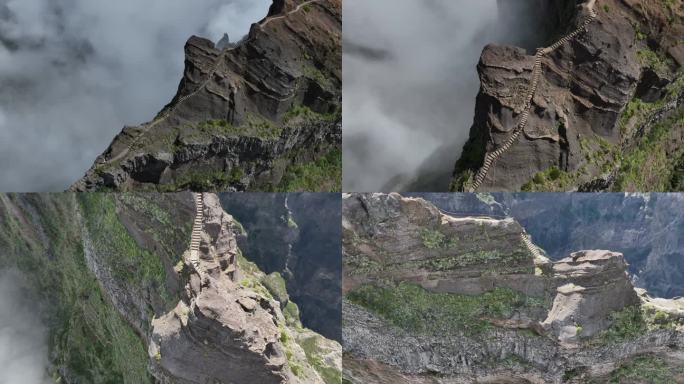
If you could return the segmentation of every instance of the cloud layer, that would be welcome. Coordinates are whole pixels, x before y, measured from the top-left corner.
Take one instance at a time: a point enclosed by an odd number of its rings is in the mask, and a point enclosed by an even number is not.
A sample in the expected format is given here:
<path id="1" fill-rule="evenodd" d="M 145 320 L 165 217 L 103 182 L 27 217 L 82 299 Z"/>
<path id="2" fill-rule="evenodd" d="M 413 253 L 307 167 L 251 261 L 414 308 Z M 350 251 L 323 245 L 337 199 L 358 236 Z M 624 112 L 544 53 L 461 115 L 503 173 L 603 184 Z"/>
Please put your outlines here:
<path id="1" fill-rule="evenodd" d="M 448 188 L 450 174 L 466 140 L 473 120 L 476 95 L 479 87 L 476 66 L 483 47 L 492 42 L 510 41 L 510 32 L 499 27 L 497 1 L 493 0 L 373 0 L 344 0 L 344 34 L 345 54 L 343 58 L 344 82 L 344 186 L 347 191 L 410 190 L 444 191 Z"/>
<path id="2" fill-rule="evenodd" d="M 82 175 L 124 125 L 136 125 L 151 119 L 174 95 L 183 71 L 183 45 L 190 35 L 195 34 L 218 40 L 227 32 L 234 42 L 248 32 L 250 25 L 266 15 L 272 0 L 207 0 L 199 2 L 184 0 L 149 0 L 142 3 L 136 0 L 0 0 L 0 191 L 56 191 L 65 189 Z"/>
<path id="3" fill-rule="evenodd" d="M 47 331 L 45 327 L 39 320 L 39 311 L 34 301 L 27 300 L 26 291 L 22 288 L 23 282 L 22 277 L 13 271 L 0 271 L 0 368 L 0 383 L 46 384 L 50 382 L 46 376 L 48 360 Z"/>

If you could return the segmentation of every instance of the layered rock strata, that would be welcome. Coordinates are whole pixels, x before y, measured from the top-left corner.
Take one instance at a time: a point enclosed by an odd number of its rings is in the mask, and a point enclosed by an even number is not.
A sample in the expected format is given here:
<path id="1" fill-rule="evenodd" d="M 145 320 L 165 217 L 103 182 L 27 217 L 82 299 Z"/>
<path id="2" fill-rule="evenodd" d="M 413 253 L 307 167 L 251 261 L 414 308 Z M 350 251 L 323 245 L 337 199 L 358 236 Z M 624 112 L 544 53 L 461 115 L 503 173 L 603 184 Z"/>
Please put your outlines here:
<path id="1" fill-rule="evenodd" d="M 684 93 L 681 70 L 684 58 L 680 36 L 684 33 L 684 14 L 679 1 L 669 3 L 608 0 L 590 0 L 572 11 L 575 1 L 557 1 L 545 7 L 552 16 L 566 21 L 567 31 L 559 30 L 547 47 L 531 57 L 523 48 L 492 45 L 485 47 L 478 65 L 481 87 L 476 103 L 475 120 L 461 158 L 457 163 L 452 189 L 457 190 L 510 191 L 521 190 L 597 190 L 638 188 L 630 179 L 641 179 L 643 175 L 630 175 L 630 164 L 637 160 L 639 146 L 648 144 L 645 139 L 659 122 L 666 133 L 655 132 L 661 150 L 674 160 L 662 165 L 658 175 L 649 175 L 664 184 L 658 188 L 667 190 L 681 154 L 680 145 L 669 145 L 672 140 L 680 144 L 684 128 L 679 120 Z"/>
<path id="2" fill-rule="evenodd" d="M 681 319 L 682 301 L 650 298 L 632 286 L 623 254 L 597 250 L 576 252 L 557 262 L 550 262 L 515 220 L 472 216 L 452 217 L 422 199 L 380 194 L 345 195 L 343 202 L 344 305 L 343 312 L 343 346 L 345 353 L 345 378 L 353 383 L 389 383 L 397 381 L 421 383 L 577 383 L 615 379 L 634 364 L 661 364 L 669 379 L 683 378 L 684 323 Z M 468 249 L 479 249 L 474 258 Z"/>
<path id="3" fill-rule="evenodd" d="M 70 188 L 76 191 L 109 190 L 176 190 L 193 189 L 231 191 L 279 189 L 293 167 L 317 164 L 325 158 L 329 162 L 336 162 L 341 145 L 341 0 L 286 1 L 274 1 L 266 19 L 252 25 L 250 32 L 239 44 L 218 49 L 210 40 L 192 36 L 185 46 L 185 71 L 176 96 L 152 121 L 137 127 L 127 127 L 117 136 L 84 177 Z M 339 180 L 325 180 L 321 188 L 334 188 Z"/>

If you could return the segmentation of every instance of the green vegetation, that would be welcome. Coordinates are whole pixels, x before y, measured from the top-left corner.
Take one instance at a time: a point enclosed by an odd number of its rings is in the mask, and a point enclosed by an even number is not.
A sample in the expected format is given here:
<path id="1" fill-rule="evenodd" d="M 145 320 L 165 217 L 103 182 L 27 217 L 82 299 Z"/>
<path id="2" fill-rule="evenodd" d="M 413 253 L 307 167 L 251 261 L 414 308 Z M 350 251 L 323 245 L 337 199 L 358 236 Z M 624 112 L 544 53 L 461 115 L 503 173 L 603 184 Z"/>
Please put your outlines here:
<path id="1" fill-rule="evenodd" d="M 285 113 L 283 120 L 286 123 L 288 123 L 299 118 L 305 121 L 318 121 L 333 122 L 341 120 L 341 116 L 339 111 L 334 113 L 327 114 L 323 114 L 312 111 L 310 108 L 304 105 L 294 105 Z"/>
<path id="2" fill-rule="evenodd" d="M 143 342 L 116 310 L 102 291 L 98 282 L 86 265 L 81 238 L 80 220 L 75 216 L 78 206 L 76 195 L 68 194 L 32 195 L 26 199 L 31 200 L 38 215 L 47 240 L 44 244 L 36 241 L 25 227 L 21 231 L 16 220 L 6 210 L 0 209 L 0 248 L 4 253 L 0 262 L 3 267 L 15 267 L 21 270 L 31 282 L 42 303 L 49 307 L 49 341 L 51 362 L 55 369 L 66 369 L 74 381 L 88 383 L 150 383 L 151 379 L 147 372 L 147 355 Z M 50 374 L 59 382 L 59 372 L 55 371 Z"/>
<path id="3" fill-rule="evenodd" d="M 644 321 L 640 307 L 637 306 L 629 307 L 621 311 L 612 313 L 610 316 L 611 326 L 599 335 L 601 341 L 609 343 L 614 343 L 633 339 L 643 335 L 647 328 L 646 322 Z"/>
<path id="4" fill-rule="evenodd" d="M 299 228 L 298 227 L 298 226 L 294 219 L 290 216 L 288 216 L 288 228 L 295 229 Z"/>
<path id="5" fill-rule="evenodd" d="M 426 229 L 421 230 L 421 239 L 423 244 L 426 248 L 431 249 L 447 248 L 448 244 L 445 240 L 446 240 L 446 236 L 442 233 L 438 231 L 434 230 Z"/>
<path id="6" fill-rule="evenodd" d="M 325 365 L 319 356 L 323 353 L 318 344 L 319 336 L 312 336 L 301 341 L 300 345 L 304 351 L 309 364 L 317 371 L 326 384 L 339 384 L 341 381 L 341 372 L 335 368 Z"/>
<path id="7" fill-rule="evenodd" d="M 645 355 L 637 358 L 613 372 L 610 379 L 610 383 L 639 383 L 662 384 L 675 384 L 684 374 L 684 369 L 674 367 L 660 358 L 655 356 Z"/>
<path id="8" fill-rule="evenodd" d="M 341 150 L 336 149 L 329 152 L 323 157 L 319 159 L 308 163 L 291 165 L 286 169 L 285 174 L 279 185 L 274 190 L 281 192 L 315 191 L 320 192 L 332 192 L 341 191 L 342 175 L 342 155 Z"/>
<path id="9" fill-rule="evenodd" d="M 297 304 L 292 301 L 289 301 L 283 310 L 283 314 L 286 320 L 287 326 L 292 326 L 297 328 L 301 328 L 302 326 L 300 319 L 300 312 Z"/>
<path id="10" fill-rule="evenodd" d="M 286 303 L 289 301 L 289 297 L 286 286 L 286 283 L 283 277 L 277 272 L 270 273 L 272 274 L 265 275 L 261 278 L 261 282 L 271 294 L 273 298 L 281 303 Z"/>
<path id="11" fill-rule="evenodd" d="M 648 66 L 654 70 L 659 73 L 666 73 L 673 67 L 673 63 L 671 59 L 665 56 L 661 55 L 654 51 L 649 49 L 642 49 L 637 52 L 637 56 L 640 61 L 644 65 Z"/>
<path id="12" fill-rule="evenodd" d="M 98 253 L 105 257 L 108 264 L 115 276 L 140 289 L 159 293 L 162 298 L 170 299 L 165 287 L 166 274 L 160 258 L 148 251 L 141 248 L 130 235 L 117 216 L 115 199 L 115 195 L 91 193 L 80 195 L 80 201 L 85 221 L 90 233 L 92 242 Z"/>
<path id="13" fill-rule="evenodd" d="M 666 191 L 673 187 L 672 183 L 677 182 L 676 161 L 684 157 L 684 148 L 679 148 L 668 154 L 669 143 L 672 137 L 674 126 L 684 127 L 684 107 L 680 106 L 669 118 L 653 126 L 651 130 L 642 138 L 636 147 L 622 158 L 622 164 L 615 183 L 614 190 L 627 191 L 645 190 L 654 191 Z"/>
<path id="14" fill-rule="evenodd" d="M 315 67 L 311 65 L 306 65 L 302 70 L 304 76 L 314 81 L 320 85 L 324 89 L 331 89 L 334 85 L 332 80 Z"/>
<path id="15" fill-rule="evenodd" d="M 231 137 L 235 136 L 254 137 L 264 140 L 277 140 L 280 136 L 283 128 L 276 125 L 262 116 L 250 113 L 248 114 L 244 123 L 239 126 L 235 126 L 228 121 L 220 119 L 208 120 L 198 124 L 192 129 L 188 135 L 183 137 L 187 140 L 200 140 L 216 136 L 224 136 Z"/>
<path id="16" fill-rule="evenodd" d="M 445 336 L 444 335 L 463 333 L 472 335 L 481 333 L 492 327 L 487 318 L 507 319 L 515 312 L 545 306 L 543 299 L 529 297 L 509 289 L 501 288 L 476 296 L 472 296 L 430 292 L 418 286 L 407 283 L 399 283 L 398 285 L 387 288 L 372 286 L 363 286 L 349 293 L 347 297 L 351 302 L 366 308 L 378 314 L 397 327 L 420 334 Z"/>

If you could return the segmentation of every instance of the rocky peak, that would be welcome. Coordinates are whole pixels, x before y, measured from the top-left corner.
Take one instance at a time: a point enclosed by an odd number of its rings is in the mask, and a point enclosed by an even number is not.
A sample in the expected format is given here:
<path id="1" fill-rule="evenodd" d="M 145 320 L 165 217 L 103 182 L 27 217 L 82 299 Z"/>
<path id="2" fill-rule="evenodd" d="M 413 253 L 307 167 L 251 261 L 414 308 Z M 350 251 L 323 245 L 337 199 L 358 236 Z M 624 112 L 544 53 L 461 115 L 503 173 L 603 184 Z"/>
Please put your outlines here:
<path id="1" fill-rule="evenodd" d="M 456 167 L 454 189 L 462 189 L 474 180 L 478 190 L 569 190 L 585 188 L 611 189 L 618 178 L 620 156 L 629 157 L 629 153 L 653 125 L 653 121 L 664 121 L 684 100 L 681 84 L 676 82 L 682 65 L 682 44 L 675 36 L 682 36 L 684 28 L 681 0 L 673 3 L 607 0 L 582 2 L 577 8 L 575 0 L 549 2 L 536 9 L 548 12 L 545 18 L 559 21 L 560 27 L 549 35 L 547 47 L 535 56 L 528 55 L 525 49 L 507 46 L 490 45 L 484 48 L 478 68 L 482 88 L 477 98 L 474 122 L 462 156 Z M 644 106 L 643 113 L 634 114 L 635 100 L 654 104 Z M 525 97 L 531 90 L 531 102 L 527 105 Z M 483 173 L 481 180 L 474 179 L 477 173 Z M 539 3 L 533 0 L 514 3 Z"/>
<path id="2" fill-rule="evenodd" d="M 212 194 L 202 194 L 203 210 L 197 215 L 202 217 L 198 260 L 193 260 L 190 249 L 185 254 L 185 266 L 188 282 L 185 288 L 185 298 L 169 313 L 152 321 L 152 333 L 149 348 L 154 375 L 163 382 L 174 381 L 193 383 L 216 381 L 226 382 L 252 380 L 267 383 L 282 383 L 288 376 L 287 359 L 279 340 L 280 334 L 275 318 L 280 315 L 278 305 L 256 293 L 237 284 L 227 272 L 238 252 L 237 244 L 233 230 L 234 220 L 221 207 L 217 196 Z"/>
<path id="3" fill-rule="evenodd" d="M 233 47 L 216 46 L 209 40 L 194 36 L 186 43 L 185 70 L 176 95 L 154 120 L 138 127 L 128 127 L 116 138 L 82 180 L 73 185 L 72 190 L 123 189 L 186 189 L 249 190 L 265 188 L 273 189 L 281 182 L 287 167 L 316 161 L 341 146 L 341 0 L 316 0 L 305 2 L 275 1 L 267 17 L 252 26 L 247 37 Z"/>
<path id="4" fill-rule="evenodd" d="M 577 252 L 553 264 L 553 276 L 558 286 L 552 309 L 542 324 L 546 329 L 563 342 L 577 341 L 581 338 L 589 338 L 604 330 L 610 325 L 609 317 L 611 313 L 620 311 L 627 307 L 639 305 L 640 301 L 626 271 L 628 266 L 621 253 L 606 251 L 591 250 Z"/>
<path id="5" fill-rule="evenodd" d="M 199 224 L 192 230 L 198 232 L 199 242 L 195 249 L 194 238 L 185 254 L 181 272 L 186 282 L 183 298 L 172 311 L 152 321 L 152 332 L 148 349 L 153 374 L 160 382 L 191 383 L 223 382 L 294 383 L 311 383 L 322 384 L 324 380 L 318 370 L 339 370 L 339 345 L 303 328 L 299 322 L 297 311 L 289 309 L 294 303 L 288 303 L 286 308 L 294 313 L 295 318 L 286 318 L 278 300 L 287 301 L 287 293 L 283 284 L 282 288 L 267 288 L 259 282 L 267 277 L 248 261 L 238 264 L 237 259 L 240 255 L 235 234 L 240 232 L 240 226 L 221 206 L 218 196 L 205 193 L 195 197 Z M 306 353 L 299 344 L 304 341 L 310 344 Z M 308 358 L 319 359 L 315 367 L 309 362 Z"/>

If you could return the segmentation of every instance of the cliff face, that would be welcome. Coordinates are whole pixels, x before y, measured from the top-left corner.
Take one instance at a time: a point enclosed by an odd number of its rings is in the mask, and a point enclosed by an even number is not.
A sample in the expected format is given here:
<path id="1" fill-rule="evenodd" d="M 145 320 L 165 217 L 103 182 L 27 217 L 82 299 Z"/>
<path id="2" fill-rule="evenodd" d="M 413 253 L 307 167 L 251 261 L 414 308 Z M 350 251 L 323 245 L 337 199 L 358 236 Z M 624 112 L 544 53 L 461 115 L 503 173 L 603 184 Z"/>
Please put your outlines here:
<path id="1" fill-rule="evenodd" d="M 302 170 L 317 171 L 316 190 L 337 190 L 341 182 L 336 171 L 341 160 L 341 0 L 286 1 L 274 1 L 267 18 L 252 26 L 248 36 L 236 45 L 218 48 L 211 41 L 197 37 L 190 38 L 186 45 L 185 71 L 176 96 L 152 121 L 137 127 L 127 127 L 117 136 L 84 177 L 72 186 L 72 190 L 156 190 L 171 191 L 191 188 L 195 189 L 229 191 L 260 190 L 295 190 L 311 180 L 301 179 Z"/>
<path id="2" fill-rule="evenodd" d="M 475 120 L 461 158 L 456 165 L 453 189 L 506 190 L 664 190 L 679 189 L 682 151 L 681 143 L 684 126 L 681 121 L 684 92 L 681 68 L 684 63 L 684 52 L 680 38 L 684 33 L 682 2 L 592 0 L 575 9 L 575 1 L 554 1 L 535 8 L 535 12 L 546 12 L 542 19 L 557 21 L 556 29 L 548 26 L 544 46 L 557 49 L 541 51 L 536 58 L 518 47 L 489 45 L 484 49 L 478 67 L 481 83 L 476 105 Z M 532 93 L 529 106 L 525 97 L 531 89 Z M 596 18 L 585 25 L 584 21 L 593 14 Z M 537 69 L 541 74 L 533 88 Z"/>
<path id="3" fill-rule="evenodd" d="M 574 253 L 557 262 L 550 262 L 517 222 L 509 218 L 499 219 L 467 215 L 456 217 L 443 213 L 425 200 L 394 195 L 359 195 L 346 195 L 343 201 L 344 306 L 343 317 L 343 346 L 345 354 L 345 378 L 353 383 L 389 383 L 399 381 L 422 383 L 500 382 L 523 383 L 576 383 L 648 376 L 624 376 L 637 369 L 659 368 L 665 381 L 681 378 L 684 373 L 680 352 L 684 345 L 684 308 L 681 301 L 654 299 L 631 285 L 623 254 L 607 251 L 583 251 Z"/>
<path id="4" fill-rule="evenodd" d="M 102 194 L 0 195 L 0 268 L 16 268 L 23 272 L 45 309 L 41 317 L 49 330 L 49 374 L 67 383 L 92 382 L 161 382 L 166 383 L 243 382 L 247 376 L 261 382 L 330 383 L 339 381 L 341 360 L 339 344 L 301 326 L 297 305 L 288 298 L 285 283 L 279 275 L 267 275 L 242 256 L 237 240 L 246 236 L 239 224 L 223 210 L 216 195 L 203 194 L 202 204 L 194 204 L 190 194 Z"/>
<path id="5" fill-rule="evenodd" d="M 240 246 L 244 253 L 266 273 L 280 273 L 285 280 L 289 294 L 294 301 L 298 303 L 303 324 L 331 339 L 341 341 L 341 333 L 339 321 L 341 314 L 341 299 L 339 294 L 341 287 L 340 232 L 340 197 L 336 194 L 299 193 L 295 194 L 225 194 L 220 197 L 223 207 L 238 219 L 249 235 Z"/>

